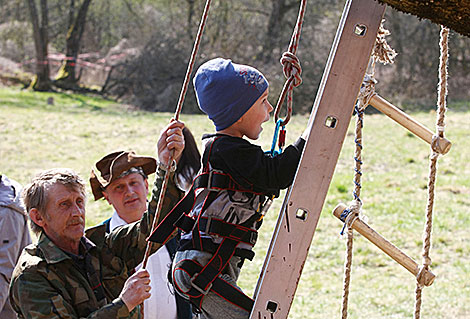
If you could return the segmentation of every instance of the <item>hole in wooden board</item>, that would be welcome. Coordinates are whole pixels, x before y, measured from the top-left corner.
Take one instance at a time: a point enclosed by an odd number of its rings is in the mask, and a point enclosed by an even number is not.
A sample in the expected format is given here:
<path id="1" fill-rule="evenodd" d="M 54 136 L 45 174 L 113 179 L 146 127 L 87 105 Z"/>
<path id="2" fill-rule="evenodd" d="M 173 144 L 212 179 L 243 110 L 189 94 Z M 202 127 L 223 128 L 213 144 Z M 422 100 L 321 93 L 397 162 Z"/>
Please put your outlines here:
<path id="1" fill-rule="evenodd" d="M 327 116 L 327 117 L 325 121 L 325 126 L 330 127 L 328 128 L 333 128 L 333 129 L 335 128 L 337 123 L 337 119 L 335 117 L 331 116 Z"/>
<path id="2" fill-rule="evenodd" d="M 296 218 L 300 219 L 304 221 L 306 220 L 308 213 L 306 210 L 299 208 L 296 213 Z"/>
<path id="3" fill-rule="evenodd" d="M 273 301 L 268 301 L 266 306 L 266 310 L 270 312 L 271 313 L 275 313 L 277 311 L 278 307 L 278 303 L 277 303 Z"/>
<path id="4" fill-rule="evenodd" d="M 365 25 L 361 24 L 356 24 L 354 28 L 354 33 L 358 36 L 362 37 L 366 35 L 367 29 L 367 27 Z"/>

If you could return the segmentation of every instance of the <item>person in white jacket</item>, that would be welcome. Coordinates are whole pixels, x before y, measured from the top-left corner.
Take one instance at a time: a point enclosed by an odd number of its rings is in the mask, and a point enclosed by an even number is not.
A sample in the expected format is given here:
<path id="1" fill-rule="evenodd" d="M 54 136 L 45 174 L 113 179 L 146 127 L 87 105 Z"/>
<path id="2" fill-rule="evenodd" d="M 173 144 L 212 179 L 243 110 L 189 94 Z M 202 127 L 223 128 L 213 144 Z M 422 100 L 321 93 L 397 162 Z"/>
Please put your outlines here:
<path id="1" fill-rule="evenodd" d="M 95 164 L 96 172 L 90 180 L 92 190 L 96 200 L 104 197 L 114 209 L 113 215 L 102 223 L 106 225 L 107 233 L 116 228 L 139 220 L 147 208 L 148 180 L 148 175 L 153 174 L 157 166 L 164 168 L 156 173 L 169 169 L 175 186 L 166 190 L 165 199 L 173 207 L 184 195 L 184 190 L 188 188 L 200 167 L 200 155 L 193 137 L 188 129 L 184 127 L 183 132 L 185 143 L 185 147 L 180 158 L 178 158 L 178 167 L 164 167 L 151 157 L 137 155 L 132 152 L 120 151 L 107 154 Z M 174 293 L 172 286 L 168 281 L 168 272 L 178 245 L 178 238 L 175 237 L 149 257 L 148 263 L 146 268 L 150 274 L 151 297 L 144 301 L 144 319 L 188 319 L 192 318 L 191 308 L 188 302 Z M 119 176 L 112 177 L 112 172 L 117 166 L 121 167 L 126 166 L 126 171 Z M 98 174 L 102 176 L 101 183 L 98 183 Z"/>
<path id="2" fill-rule="evenodd" d="M 4 175 L 0 175 L 0 319 L 11 319 L 16 318 L 16 314 L 11 307 L 8 296 L 11 277 L 13 270 L 24 247 L 31 243 L 31 239 L 27 222 L 27 218 L 21 200 L 21 188 L 20 184 Z"/>

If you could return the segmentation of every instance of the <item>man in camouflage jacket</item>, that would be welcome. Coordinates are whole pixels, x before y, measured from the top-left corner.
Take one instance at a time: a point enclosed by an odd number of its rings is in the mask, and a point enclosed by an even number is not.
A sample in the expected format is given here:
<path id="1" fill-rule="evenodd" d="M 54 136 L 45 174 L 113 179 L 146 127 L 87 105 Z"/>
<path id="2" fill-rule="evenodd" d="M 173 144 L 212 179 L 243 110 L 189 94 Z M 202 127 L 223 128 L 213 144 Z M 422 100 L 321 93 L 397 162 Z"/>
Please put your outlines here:
<path id="1" fill-rule="evenodd" d="M 85 219 L 85 190 L 83 181 L 72 171 L 65 169 L 54 169 L 40 173 L 25 189 L 24 198 L 26 208 L 32 221 L 32 228 L 39 233 L 39 242 L 25 248 L 13 273 L 10 289 L 10 301 L 19 318 L 140 318 L 140 304 L 150 296 L 149 276 L 147 271 L 142 269 L 132 275 L 135 267 L 142 261 L 147 244 L 146 240 L 153 222 L 156 204 L 165 172 L 159 168 L 151 203 L 148 210 L 138 222 L 121 227 L 108 234 L 104 226 L 97 226 L 84 232 Z M 173 149 L 177 158 L 185 146 L 181 131 L 183 124 L 179 122 L 172 122 L 164 130 L 158 142 L 159 159 L 163 166 L 168 164 L 170 153 Z M 125 160 L 113 173 L 117 177 L 126 170 Z M 172 208 L 164 202 L 161 219 Z M 176 186 L 169 182 L 168 190 L 170 194 Z"/>

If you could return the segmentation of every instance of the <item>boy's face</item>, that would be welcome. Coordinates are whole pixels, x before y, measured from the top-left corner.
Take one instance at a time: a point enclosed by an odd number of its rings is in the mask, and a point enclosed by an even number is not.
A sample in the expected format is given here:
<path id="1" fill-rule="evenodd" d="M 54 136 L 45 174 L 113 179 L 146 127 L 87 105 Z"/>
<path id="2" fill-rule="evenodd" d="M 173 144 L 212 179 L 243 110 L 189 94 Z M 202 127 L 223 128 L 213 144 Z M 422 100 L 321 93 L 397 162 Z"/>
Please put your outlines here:
<path id="1" fill-rule="evenodd" d="M 247 112 L 233 125 L 236 130 L 238 130 L 241 136 L 246 136 L 253 140 L 257 140 L 262 130 L 262 124 L 270 119 L 270 114 L 273 110 L 272 106 L 268 100 L 269 89 L 266 90 Z"/>

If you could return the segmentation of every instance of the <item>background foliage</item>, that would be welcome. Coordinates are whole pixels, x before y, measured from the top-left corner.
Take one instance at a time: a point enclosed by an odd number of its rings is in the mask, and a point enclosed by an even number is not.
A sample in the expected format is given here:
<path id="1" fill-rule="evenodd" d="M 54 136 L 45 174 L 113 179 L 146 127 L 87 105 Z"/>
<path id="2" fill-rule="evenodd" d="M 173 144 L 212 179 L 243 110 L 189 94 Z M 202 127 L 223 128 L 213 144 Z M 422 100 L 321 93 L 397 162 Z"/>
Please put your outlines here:
<path id="1" fill-rule="evenodd" d="M 102 0 L 91 2 L 80 50 L 84 61 L 92 64 L 79 64 L 80 84 L 97 89 L 107 97 L 148 110 L 173 111 L 179 92 L 205 1 L 201 0 Z M 283 51 L 287 49 L 298 12 L 299 0 L 213 0 L 198 59 L 197 65 L 216 56 L 230 58 L 237 62 L 254 65 L 267 75 L 272 87 L 271 101 L 275 101 L 284 81 L 281 67 L 278 61 Z M 429 109 L 434 105 L 437 78 L 439 26 L 387 8 L 385 25 L 392 33 L 389 41 L 399 54 L 395 65 L 378 70 L 379 85 L 377 89 L 383 96 L 406 109 L 414 108 Z M 318 86 L 344 3 L 343 0 L 315 0 L 308 3 L 298 54 L 303 66 L 303 84 L 297 90 L 294 98 L 296 105 L 295 112 L 304 113 L 310 108 Z M 12 68 L 34 72 L 34 49 L 28 12 L 25 1 L 15 0 L 0 0 L 0 74 L 5 82 Z M 450 101 L 455 102 L 469 99 L 470 71 L 470 40 L 453 32 L 450 38 Z M 47 2 L 49 18 L 49 53 L 64 53 L 66 36 L 70 20 L 68 11 L 72 4 L 78 8 L 84 0 L 40 0 Z M 186 113 L 198 112 L 194 96 L 190 90 L 184 109 Z M 50 60 L 53 76 L 61 61 Z M 15 64 L 3 62 L 10 67 L 1 67 L 1 57 Z"/>

